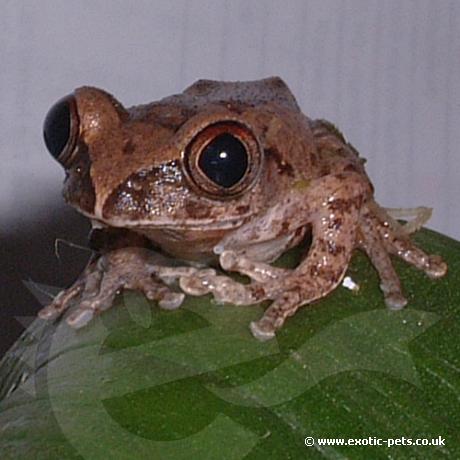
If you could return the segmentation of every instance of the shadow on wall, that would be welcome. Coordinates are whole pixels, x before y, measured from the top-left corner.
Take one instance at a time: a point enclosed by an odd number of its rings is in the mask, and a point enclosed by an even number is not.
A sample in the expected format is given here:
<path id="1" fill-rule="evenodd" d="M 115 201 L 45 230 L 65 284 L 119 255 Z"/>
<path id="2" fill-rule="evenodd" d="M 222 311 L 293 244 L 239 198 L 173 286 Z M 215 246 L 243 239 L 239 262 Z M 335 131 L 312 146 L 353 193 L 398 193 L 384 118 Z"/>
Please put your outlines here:
<path id="1" fill-rule="evenodd" d="M 69 207 L 50 203 L 48 214 L 41 216 L 32 222 L 16 222 L 11 225 L 6 235 L 1 236 L 0 249 L 0 359 L 10 347 L 25 328 L 15 317 L 34 316 L 42 306 L 23 282 L 30 281 L 41 284 L 62 288 L 70 285 L 81 272 L 89 258 L 90 252 L 83 249 L 72 247 L 64 243 L 59 245 L 59 260 L 55 253 L 55 240 L 60 239 L 78 245 L 86 247 L 90 225 L 88 220 Z"/>

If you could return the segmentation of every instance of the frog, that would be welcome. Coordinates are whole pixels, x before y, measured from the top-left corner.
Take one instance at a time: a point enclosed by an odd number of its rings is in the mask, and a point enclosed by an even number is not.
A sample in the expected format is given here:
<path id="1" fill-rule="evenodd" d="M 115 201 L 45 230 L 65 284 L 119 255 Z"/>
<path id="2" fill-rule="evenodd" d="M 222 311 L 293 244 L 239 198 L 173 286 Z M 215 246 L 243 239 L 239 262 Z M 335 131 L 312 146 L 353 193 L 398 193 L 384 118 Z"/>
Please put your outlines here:
<path id="1" fill-rule="evenodd" d="M 108 92 L 94 87 L 80 87 L 54 104 L 46 116 L 43 129 L 46 148 L 65 170 L 63 194 L 65 201 L 91 220 L 90 244 L 94 252 L 87 266 L 72 286 L 62 291 L 38 314 L 41 319 L 54 320 L 64 315 L 69 326 L 79 330 L 112 306 L 117 295 L 124 290 L 139 291 L 161 308 L 173 310 L 180 307 L 186 296 L 211 295 L 216 303 L 250 307 L 264 302 L 268 305 L 260 319 L 249 324 L 253 336 L 262 341 L 269 340 L 300 307 L 315 304 L 335 290 L 344 278 L 355 250 L 363 251 L 369 258 L 378 275 L 384 302 L 390 310 L 400 310 L 408 304 L 391 257 L 400 258 L 433 279 L 444 277 L 448 267 L 440 256 L 427 254 L 412 241 L 411 236 L 426 220 L 427 208 L 417 208 L 415 219 L 404 226 L 391 211 L 376 202 L 372 183 L 364 168 L 365 161 L 334 124 L 322 119 L 312 119 L 303 113 L 286 83 L 279 76 L 252 81 L 198 80 L 182 92 L 151 103 L 126 108 Z M 308 240 L 299 263 L 294 268 L 284 268 L 273 264 L 281 255 Z"/>

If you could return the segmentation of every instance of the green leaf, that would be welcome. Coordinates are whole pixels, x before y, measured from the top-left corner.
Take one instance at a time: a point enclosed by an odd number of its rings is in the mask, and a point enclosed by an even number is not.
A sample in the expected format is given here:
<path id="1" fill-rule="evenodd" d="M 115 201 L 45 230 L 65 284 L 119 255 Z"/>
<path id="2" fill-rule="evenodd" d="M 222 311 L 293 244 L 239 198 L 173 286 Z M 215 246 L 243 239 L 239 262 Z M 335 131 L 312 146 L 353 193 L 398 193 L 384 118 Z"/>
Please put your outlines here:
<path id="1" fill-rule="evenodd" d="M 121 296 L 116 306 L 78 333 L 61 322 L 50 324 L 36 319 L 0 363 L 0 459 L 138 459 L 157 459 L 416 458 L 460 458 L 460 392 L 460 321 L 460 243 L 425 229 L 416 236 L 417 243 L 429 252 L 441 254 L 449 264 L 449 273 L 444 279 L 433 281 L 399 261 L 394 261 L 409 300 L 409 307 L 399 312 L 386 311 L 376 275 L 365 255 L 356 254 L 347 273 L 360 288 L 357 292 L 341 287 L 325 299 L 303 309 L 290 318 L 274 340 L 260 343 L 250 335 L 248 323 L 259 318 L 266 306 L 244 307 L 216 305 L 209 297 L 189 298 L 178 311 L 161 311 L 134 292 Z M 321 438 L 366 439 L 368 443 L 389 439 L 444 438 L 444 446 L 386 445 L 374 446 L 316 445 L 308 448 L 304 443 L 306 437 Z M 300 255 L 295 251 L 285 256 L 280 263 L 291 267 Z"/>

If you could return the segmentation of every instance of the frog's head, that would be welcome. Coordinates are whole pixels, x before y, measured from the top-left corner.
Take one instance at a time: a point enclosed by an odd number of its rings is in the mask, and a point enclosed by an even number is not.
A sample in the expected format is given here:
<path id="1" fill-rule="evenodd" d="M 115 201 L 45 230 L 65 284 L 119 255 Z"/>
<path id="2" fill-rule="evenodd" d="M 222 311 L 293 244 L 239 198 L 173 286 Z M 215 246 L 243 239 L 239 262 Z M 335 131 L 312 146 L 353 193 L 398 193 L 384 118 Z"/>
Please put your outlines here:
<path id="1" fill-rule="evenodd" d="M 252 124 L 251 117 L 241 104 L 213 101 L 206 103 L 198 97 L 185 93 L 150 104 L 126 109 L 108 93 L 95 88 L 83 87 L 57 102 L 48 112 L 44 125 L 44 135 L 47 148 L 66 171 L 64 194 L 66 201 L 91 218 L 108 225 L 120 227 L 197 228 L 235 228 L 269 202 L 276 189 L 275 184 L 266 173 L 263 142 L 266 126 Z"/>

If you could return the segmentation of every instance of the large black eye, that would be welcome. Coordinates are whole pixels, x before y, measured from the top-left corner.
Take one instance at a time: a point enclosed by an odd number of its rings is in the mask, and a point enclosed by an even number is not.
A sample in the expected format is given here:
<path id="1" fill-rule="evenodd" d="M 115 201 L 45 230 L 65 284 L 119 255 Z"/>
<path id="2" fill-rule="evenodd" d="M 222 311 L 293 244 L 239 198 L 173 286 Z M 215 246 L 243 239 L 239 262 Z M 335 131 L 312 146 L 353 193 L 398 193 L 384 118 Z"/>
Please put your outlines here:
<path id="1" fill-rule="evenodd" d="M 60 160 L 60 157 L 72 141 L 74 131 L 76 127 L 71 125 L 76 123 L 75 108 L 75 104 L 73 96 L 66 96 L 57 102 L 49 111 L 46 116 L 43 129 L 45 143 L 48 150 L 53 156 L 55 159 Z"/>
<path id="2" fill-rule="evenodd" d="M 208 178 L 218 185 L 226 188 L 230 188 L 239 182 L 243 177 L 248 167 L 248 155 L 245 147 L 242 142 L 232 135 L 225 133 L 218 136 L 208 144 L 199 157 L 198 166 Z"/>
<path id="3" fill-rule="evenodd" d="M 212 197 L 221 198 L 235 198 L 254 184 L 259 176 L 262 163 L 262 150 L 258 140 L 251 128 L 240 122 L 228 120 L 211 124 L 205 127 L 195 135 L 184 150 L 184 171 L 192 186 Z"/>

